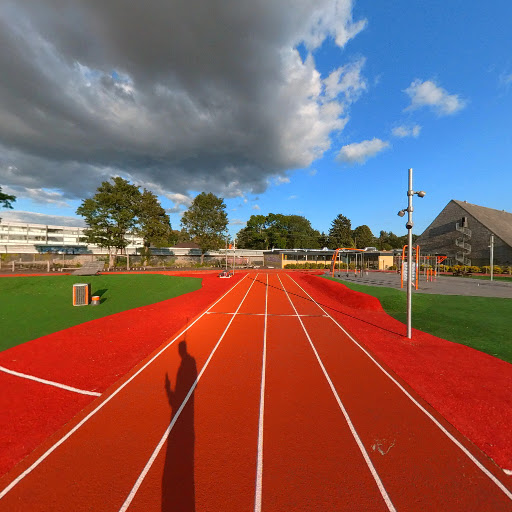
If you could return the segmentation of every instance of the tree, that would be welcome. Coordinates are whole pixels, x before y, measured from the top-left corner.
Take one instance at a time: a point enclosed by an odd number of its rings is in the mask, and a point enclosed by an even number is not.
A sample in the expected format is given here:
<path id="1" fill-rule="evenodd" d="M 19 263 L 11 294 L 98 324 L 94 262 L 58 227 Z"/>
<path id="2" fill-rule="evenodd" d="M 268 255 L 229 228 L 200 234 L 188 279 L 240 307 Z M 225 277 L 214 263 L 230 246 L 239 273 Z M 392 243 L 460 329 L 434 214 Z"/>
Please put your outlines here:
<path id="1" fill-rule="evenodd" d="M 218 197 L 211 193 L 204 192 L 195 197 L 189 209 L 183 215 L 181 223 L 185 231 L 191 235 L 201 249 L 201 264 L 204 259 L 204 253 L 210 250 L 214 250 L 224 246 L 227 229 L 228 221 L 225 204 L 223 198 Z"/>
<path id="2" fill-rule="evenodd" d="M 245 249 L 268 249 L 268 236 L 266 232 L 266 217 L 262 215 L 252 215 L 248 221 L 246 227 L 239 231 L 237 235 L 238 247 Z"/>
<path id="3" fill-rule="evenodd" d="M 15 196 L 2 193 L 2 189 L 0 186 L 0 203 L 2 207 L 12 209 L 12 202 L 16 202 L 16 198 Z M 1 217 L 0 220 L 1 222 Z"/>
<path id="4" fill-rule="evenodd" d="M 370 228 L 366 225 L 362 225 L 355 228 L 352 234 L 355 242 L 355 247 L 361 249 L 372 246 L 374 241 L 374 237 L 372 232 Z"/>
<path id="5" fill-rule="evenodd" d="M 287 248 L 299 248 L 314 249 L 319 248 L 319 241 L 320 233 L 312 228 L 309 220 L 302 216 L 296 215 L 284 216 L 284 225 L 287 230 Z"/>
<path id="6" fill-rule="evenodd" d="M 167 214 L 160 204 L 156 195 L 145 188 L 140 197 L 138 207 L 138 212 L 133 212 L 138 214 L 138 227 L 136 231 L 143 239 L 144 250 L 143 251 L 143 257 L 148 263 L 151 256 L 150 246 L 161 247 L 173 246 L 177 238 L 172 230 L 169 218 Z"/>
<path id="7" fill-rule="evenodd" d="M 143 237 L 145 250 L 153 243 L 157 245 L 166 245 L 170 240 L 172 232 L 168 216 L 160 205 L 155 195 L 147 190 L 141 193 L 138 187 L 119 177 L 115 177 L 108 181 L 102 182 L 93 198 L 85 199 L 75 212 L 84 217 L 87 227 L 84 231 L 86 241 L 108 249 L 109 253 L 109 266 L 114 266 L 117 254 L 128 245 L 127 234 L 131 232 L 138 234 Z"/>
<path id="8" fill-rule="evenodd" d="M 333 249 L 345 247 L 353 247 L 354 243 L 352 239 L 351 221 L 346 217 L 340 214 L 331 222 L 331 227 L 329 231 L 329 248 Z"/>

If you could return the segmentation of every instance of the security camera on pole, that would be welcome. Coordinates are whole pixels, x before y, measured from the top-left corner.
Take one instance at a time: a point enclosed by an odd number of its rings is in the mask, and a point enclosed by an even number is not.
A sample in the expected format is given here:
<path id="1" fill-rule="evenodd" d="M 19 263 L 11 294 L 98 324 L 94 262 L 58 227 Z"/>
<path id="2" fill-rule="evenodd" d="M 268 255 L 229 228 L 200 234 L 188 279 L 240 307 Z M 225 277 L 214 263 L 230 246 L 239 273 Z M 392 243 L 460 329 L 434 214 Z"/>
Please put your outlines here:
<path id="1" fill-rule="evenodd" d="M 408 189 L 407 193 L 408 197 L 408 207 L 398 212 L 399 217 L 403 217 L 407 211 L 408 213 L 408 219 L 406 223 L 406 227 L 408 231 L 407 274 L 407 335 L 408 339 L 412 339 L 412 275 L 413 265 L 412 232 L 413 225 L 412 216 L 413 209 L 412 198 L 415 194 L 422 198 L 427 194 L 423 191 L 414 192 L 412 186 L 412 174 L 413 168 L 408 168 Z"/>

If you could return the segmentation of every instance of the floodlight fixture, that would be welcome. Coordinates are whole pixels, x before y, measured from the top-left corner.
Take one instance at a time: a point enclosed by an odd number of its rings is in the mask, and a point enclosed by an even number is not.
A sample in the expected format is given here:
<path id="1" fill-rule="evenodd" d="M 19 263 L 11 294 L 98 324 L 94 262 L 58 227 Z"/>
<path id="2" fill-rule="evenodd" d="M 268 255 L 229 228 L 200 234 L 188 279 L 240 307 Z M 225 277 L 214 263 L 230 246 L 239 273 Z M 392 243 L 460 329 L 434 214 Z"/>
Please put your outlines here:
<path id="1" fill-rule="evenodd" d="M 403 217 L 405 215 L 406 209 L 402 209 L 404 210 L 400 210 L 397 215 L 400 217 Z"/>
<path id="2" fill-rule="evenodd" d="M 424 191 L 419 191 L 414 193 L 416 194 L 421 198 L 423 198 L 426 194 L 426 192 Z"/>

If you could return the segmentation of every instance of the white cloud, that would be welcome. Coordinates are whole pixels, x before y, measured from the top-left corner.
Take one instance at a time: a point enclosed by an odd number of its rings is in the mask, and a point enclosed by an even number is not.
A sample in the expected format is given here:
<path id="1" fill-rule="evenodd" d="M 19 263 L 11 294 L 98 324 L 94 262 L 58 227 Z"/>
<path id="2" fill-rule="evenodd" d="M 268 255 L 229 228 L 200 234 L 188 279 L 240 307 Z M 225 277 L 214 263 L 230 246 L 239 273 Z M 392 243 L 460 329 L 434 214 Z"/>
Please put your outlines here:
<path id="1" fill-rule="evenodd" d="M 311 176 L 315 176 L 318 172 L 317 169 L 312 169 L 307 173 Z"/>
<path id="2" fill-rule="evenodd" d="M 346 103 L 349 104 L 358 99 L 362 92 L 367 89 L 367 85 L 366 81 L 361 74 L 362 67 L 364 66 L 366 59 L 362 58 L 355 62 L 341 67 L 333 71 L 328 77 L 324 79 L 325 93 L 326 99 L 331 100 L 336 99 L 339 95 L 343 95 Z"/>
<path id="3" fill-rule="evenodd" d="M 15 187 L 3 187 L 3 192 L 9 195 L 14 195 L 19 199 L 24 198 L 32 200 L 33 202 L 60 207 L 70 207 L 69 203 L 66 202 L 63 194 L 59 192 L 48 190 L 41 188 Z"/>
<path id="4" fill-rule="evenodd" d="M 261 209 L 259 205 L 255 204 L 257 205 L 253 205 L 252 208 L 254 210 L 259 210 Z"/>
<path id="5" fill-rule="evenodd" d="M 411 103 L 405 110 L 412 110 L 424 107 L 430 107 L 439 115 L 451 115 L 463 109 L 466 105 L 465 101 L 455 94 L 450 94 L 444 89 L 438 86 L 432 80 L 422 81 L 417 79 L 404 91 L 411 99 Z"/>
<path id="6" fill-rule="evenodd" d="M 286 184 L 290 183 L 290 178 L 285 176 L 278 176 L 273 180 L 276 185 Z"/>
<path id="7" fill-rule="evenodd" d="M 246 225 L 246 221 L 242 221 L 241 219 L 233 219 L 228 223 L 231 225 L 237 225 L 242 226 Z"/>
<path id="8" fill-rule="evenodd" d="M 417 125 L 409 126 L 403 125 L 393 128 L 392 133 L 395 136 L 400 138 L 411 137 L 415 137 L 415 138 L 419 136 L 421 130 L 421 126 L 416 124 Z"/>
<path id="9" fill-rule="evenodd" d="M 512 84 L 512 74 L 502 73 L 499 77 L 499 82 L 500 86 L 507 88 Z"/>
<path id="10" fill-rule="evenodd" d="M 167 213 L 177 213 L 181 212 L 184 208 L 188 208 L 192 203 L 192 198 L 186 195 L 177 193 L 167 193 L 163 194 L 174 203 L 174 207 L 166 209 Z"/>
<path id="11" fill-rule="evenodd" d="M 381 151 L 389 147 L 390 144 L 377 138 L 371 140 L 367 140 L 357 143 L 353 143 L 342 147 L 337 157 L 338 161 L 349 163 L 351 164 L 356 163 L 362 164 L 368 159 L 375 156 Z"/>
<path id="12" fill-rule="evenodd" d="M 290 195 L 288 198 L 288 200 L 293 200 L 298 198 L 298 195 Z"/>
<path id="13" fill-rule="evenodd" d="M 30 224 L 32 223 L 36 224 L 53 225 L 62 226 L 81 227 L 85 226 L 84 220 L 80 218 L 62 216 L 17 210 L 1 211 L 0 216 L 3 222 L 18 222 Z"/>

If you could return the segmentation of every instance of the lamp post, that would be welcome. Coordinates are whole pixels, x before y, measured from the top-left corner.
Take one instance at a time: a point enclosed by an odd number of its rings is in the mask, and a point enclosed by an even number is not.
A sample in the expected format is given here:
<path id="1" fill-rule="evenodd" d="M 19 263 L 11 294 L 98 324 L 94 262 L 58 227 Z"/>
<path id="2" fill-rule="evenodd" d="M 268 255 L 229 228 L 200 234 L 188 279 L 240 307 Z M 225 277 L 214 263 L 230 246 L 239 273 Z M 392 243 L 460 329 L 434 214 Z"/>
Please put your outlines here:
<path id="1" fill-rule="evenodd" d="M 412 198 L 415 194 L 422 198 L 427 194 L 423 191 L 413 191 L 412 182 L 412 178 L 413 168 L 408 168 L 408 188 L 407 192 L 408 200 L 408 207 L 398 212 L 399 217 L 403 217 L 407 211 L 408 215 L 408 219 L 406 223 L 406 227 L 408 231 L 407 275 L 407 338 L 412 339 L 412 271 L 414 263 L 413 262 L 412 237 L 412 229 L 413 225 L 412 216 L 413 209 Z"/>

